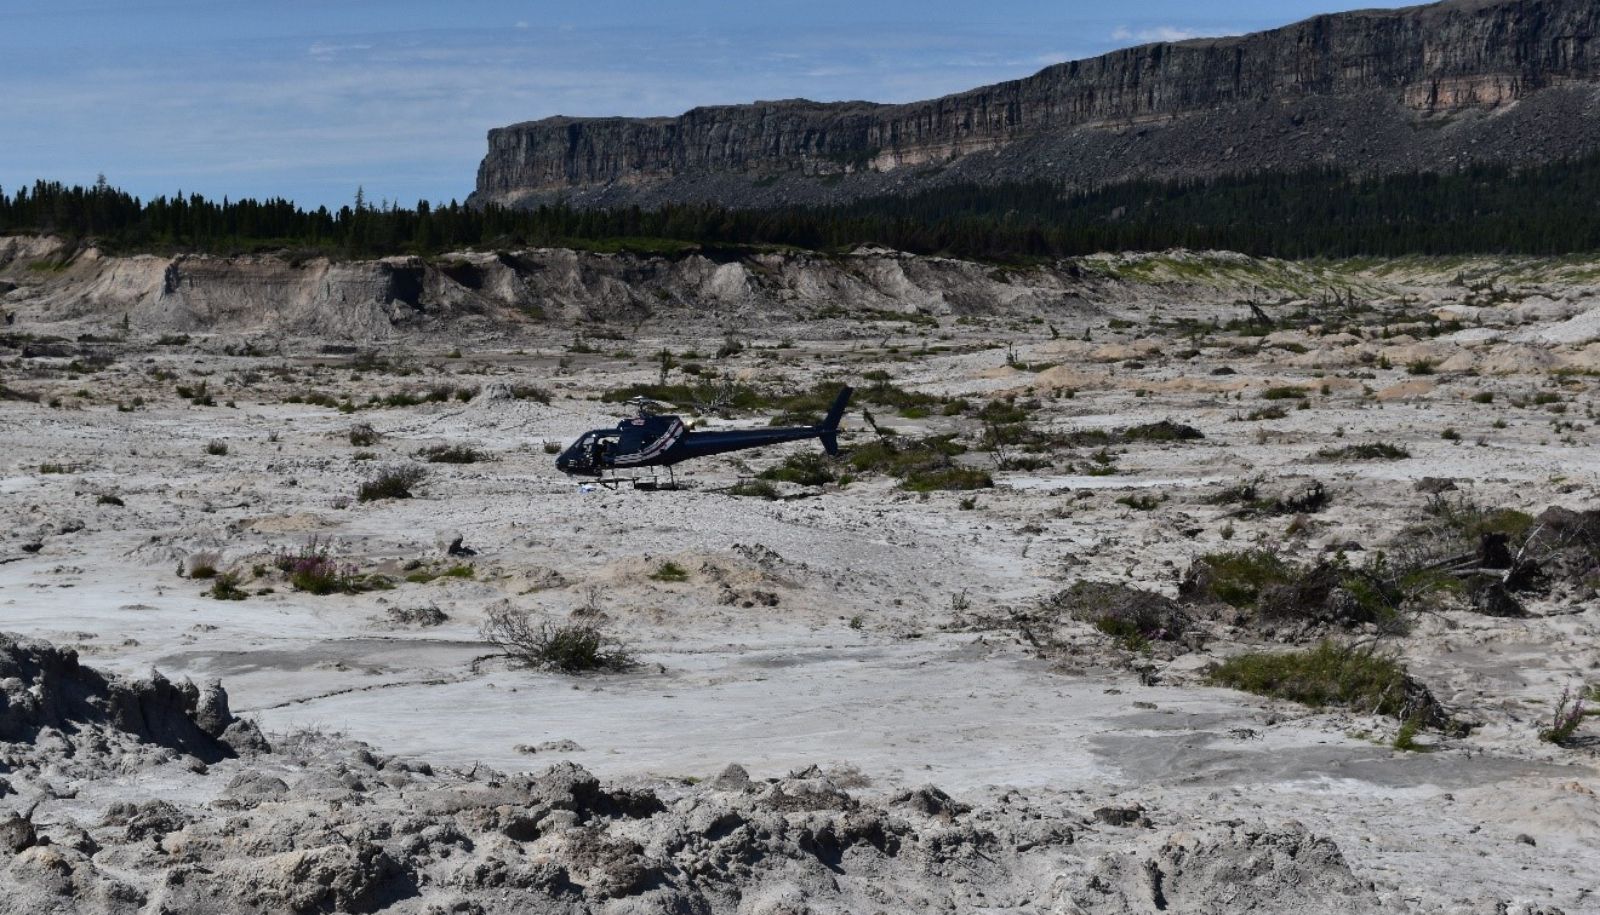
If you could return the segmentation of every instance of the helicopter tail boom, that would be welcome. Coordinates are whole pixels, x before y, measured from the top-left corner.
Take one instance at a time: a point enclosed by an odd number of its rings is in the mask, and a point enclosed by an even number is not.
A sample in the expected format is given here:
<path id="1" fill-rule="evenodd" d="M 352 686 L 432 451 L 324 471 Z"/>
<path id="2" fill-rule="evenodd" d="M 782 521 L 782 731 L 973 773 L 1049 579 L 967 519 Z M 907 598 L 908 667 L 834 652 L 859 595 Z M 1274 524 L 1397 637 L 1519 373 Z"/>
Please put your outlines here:
<path id="1" fill-rule="evenodd" d="M 823 422 L 818 428 L 818 436 L 827 454 L 832 455 L 838 455 L 837 435 L 838 427 L 847 407 L 853 391 L 852 387 L 844 386 L 831 406 Z"/>

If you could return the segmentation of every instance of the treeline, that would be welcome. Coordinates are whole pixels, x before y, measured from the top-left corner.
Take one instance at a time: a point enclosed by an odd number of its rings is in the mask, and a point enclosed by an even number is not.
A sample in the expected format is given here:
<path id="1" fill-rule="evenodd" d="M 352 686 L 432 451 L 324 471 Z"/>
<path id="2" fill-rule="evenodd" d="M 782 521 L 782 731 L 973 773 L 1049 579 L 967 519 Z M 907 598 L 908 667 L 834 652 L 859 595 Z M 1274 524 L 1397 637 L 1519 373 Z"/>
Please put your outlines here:
<path id="1" fill-rule="evenodd" d="M 1284 258 L 1480 254 L 1560 255 L 1600 250 L 1600 155 L 1537 167 L 1477 166 L 1449 174 L 1422 173 L 1362 179 L 1337 170 L 1239 176 L 1199 181 L 1138 181 L 1072 194 L 1051 183 L 949 186 L 902 197 L 871 198 L 843 206 L 742 210 L 702 205 L 584 210 L 559 205 L 514 209 L 420 202 L 414 207 L 367 203 L 360 192 L 348 207 L 304 210 L 286 199 L 213 201 L 196 194 L 140 200 L 101 181 L 88 188 L 41 181 L 9 193 L 0 188 L 0 233 L 52 233 L 90 241 L 115 252 L 180 251 L 223 253 L 281 250 L 353 257 L 411 253 L 429 256 L 452 250 L 554 245 L 661 253 L 704 247 L 787 246 L 815 250 L 841 250 L 872 243 L 912 252 L 1006 261 L 1023 261 L 1108 251 L 1160 250 L 1177 247 L 1219 249 Z"/>

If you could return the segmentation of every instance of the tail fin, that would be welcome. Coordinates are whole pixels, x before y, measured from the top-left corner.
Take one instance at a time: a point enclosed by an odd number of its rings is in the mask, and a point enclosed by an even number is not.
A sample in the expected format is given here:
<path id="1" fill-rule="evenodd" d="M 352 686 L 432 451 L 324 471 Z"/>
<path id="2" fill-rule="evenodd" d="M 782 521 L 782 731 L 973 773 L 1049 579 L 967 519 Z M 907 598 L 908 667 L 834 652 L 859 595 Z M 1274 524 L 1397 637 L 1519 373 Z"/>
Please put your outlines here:
<path id="1" fill-rule="evenodd" d="M 839 424 L 846 410 L 853 391 L 851 387 L 845 386 L 841 390 L 829 410 L 823 422 L 818 428 L 818 435 L 825 450 L 830 455 L 838 455 L 837 431 Z"/>

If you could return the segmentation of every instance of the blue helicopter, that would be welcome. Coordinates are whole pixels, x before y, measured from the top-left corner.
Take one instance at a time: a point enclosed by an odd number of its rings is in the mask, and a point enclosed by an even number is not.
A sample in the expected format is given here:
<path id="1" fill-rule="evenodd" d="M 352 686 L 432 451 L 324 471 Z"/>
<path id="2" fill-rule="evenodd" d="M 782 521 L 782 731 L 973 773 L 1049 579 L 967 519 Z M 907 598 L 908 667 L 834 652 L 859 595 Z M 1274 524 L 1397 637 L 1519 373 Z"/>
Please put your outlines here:
<path id="1" fill-rule="evenodd" d="M 837 429 L 854 390 L 846 385 L 838 394 L 821 424 L 813 426 L 712 431 L 693 431 L 678 416 L 652 414 L 649 402 L 641 398 L 635 400 L 636 415 L 620 422 L 615 429 L 600 429 L 587 432 L 557 457 L 556 468 L 567 475 L 593 477 L 604 482 L 605 474 L 640 468 L 665 467 L 671 475 L 673 466 L 686 460 L 787 442 L 818 438 L 829 455 L 838 454 Z"/>

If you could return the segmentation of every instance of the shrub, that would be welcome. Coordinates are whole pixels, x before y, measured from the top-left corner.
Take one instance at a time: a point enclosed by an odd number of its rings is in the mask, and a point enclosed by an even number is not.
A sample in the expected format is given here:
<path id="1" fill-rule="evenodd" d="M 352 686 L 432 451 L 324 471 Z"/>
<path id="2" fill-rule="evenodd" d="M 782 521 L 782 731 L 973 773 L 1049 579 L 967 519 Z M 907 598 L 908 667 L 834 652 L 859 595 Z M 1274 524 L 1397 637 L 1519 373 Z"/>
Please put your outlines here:
<path id="1" fill-rule="evenodd" d="M 288 576 L 291 585 L 294 589 L 321 596 L 336 593 L 351 594 L 374 590 L 386 590 L 393 586 L 388 580 L 379 577 L 360 574 L 353 564 L 339 562 L 331 557 L 329 545 L 314 537 L 296 552 L 278 554 L 273 564 Z"/>
<path id="2" fill-rule="evenodd" d="M 930 437 L 903 443 L 885 437 L 852 450 L 846 460 L 857 472 L 876 472 L 900 478 L 902 488 L 916 492 L 943 490 L 970 490 L 993 487 L 992 477 L 985 471 L 956 465 L 952 458 L 965 452 L 965 447 L 953 441 L 952 435 Z"/>
<path id="3" fill-rule="evenodd" d="M 730 334 L 725 337 L 724 341 L 716 353 L 716 358 L 723 359 L 737 355 L 743 352 L 745 348 L 743 343 Z"/>
<path id="4" fill-rule="evenodd" d="M 205 449 L 206 454 L 213 456 L 224 456 L 228 454 L 229 450 L 227 443 L 217 440 L 212 440 L 207 445 Z"/>
<path id="5" fill-rule="evenodd" d="M 215 551 L 201 551 L 190 555 L 187 559 L 186 564 L 189 577 L 195 579 L 210 579 L 216 577 L 218 573 L 218 565 L 221 560 L 221 554 Z"/>
<path id="6" fill-rule="evenodd" d="M 475 567 L 467 564 L 458 564 L 441 571 L 418 570 L 406 575 L 405 580 L 410 583 L 425 584 L 441 578 L 470 579 L 475 577 Z"/>
<path id="7" fill-rule="evenodd" d="M 1143 648 L 1151 642 L 1175 640 L 1191 626 L 1191 619 L 1176 602 L 1159 594 L 1125 585 L 1113 583 L 1078 581 L 1069 588 L 1053 596 L 1046 605 L 1049 610 L 1065 613 L 1074 619 L 1092 624 L 1100 631 L 1117 639 L 1131 649 Z"/>
<path id="8" fill-rule="evenodd" d="M 649 576 L 653 580 L 665 582 L 682 582 L 687 580 L 688 572 L 676 563 L 668 560 Z"/>
<path id="9" fill-rule="evenodd" d="M 530 384 L 512 384 L 509 389 L 513 398 L 519 400 L 531 400 L 546 405 L 551 404 L 551 395 L 548 390 Z"/>
<path id="10" fill-rule="evenodd" d="M 247 592 L 240 587 L 239 576 L 234 572 L 224 572 L 216 575 L 211 588 L 206 593 L 211 597 L 218 600 L 241 601 L 247 598 Z"/>
<path id="11" fill-rule="evenodd" d="M 1184 596 L 1215 599 L 1240 608 L 1252 608 L 1265 587 L 1288 582 L 1292 575 L 1292 568 L 1272 551 L 1260 549 L 1208 554 L 1197 559 L 1186 573 L 1179 590 Z"/>
<path id="12" fill-rule="evenodd" d="M 904 489 L 914 492 L 949 491 L 967 491 L 994 487 L 992 476 L 986 471 L 968 467 L 952 466 L 943 469 L 914 471 L 906 476 L 901 484 Z"/>
<path id="13" fill-rule="evenodd" d="M 412 488 L 420 484 L 426 477 L 426 471 L 419 467 L 405 466 L 386 469 L 373 478 L 362 483 L 358 489 L 357 498 L 361 503 L 391 499 L 408 499 L 413 497 Z"/>
<path id="14" fill-rule="evenodd" d="M 728 488 L 727 492 L 731 495 L 742 497 L 754 497 L 769 500 L 777 500 L 780 496 L 778 490 L 768 481 L 758 479 L 754 480 L 743 480 Z"/>
<path id="15" fill-rule="evenodd" d="M 1541 740 L 1563 746 L 1568 745 L 1585 718 L 1596 713 L 1585 709 L 1584 698 L 1581 692 L 1576 692 L 1570 688 L 1564 688 L 1553 710 L 1549 726 L 1540 731 L 1539 736 Z"/>
<path id="16" fill-rule="evenodd" d="M 424 448 L 417 455 L 432 463 L 469 464 L 490 460 L 489 455 L 473 447 L 465 445 L 437 445 Z"/>
<path id="17" fill-rule="evenodd" d="M 1277 386 L 1266 389 L 1261 395 L 1263 399 L 1270 400 L 1303 399 L 1307 397 L 1306 391 L 1302 388 L 1295 386 Z"/>
<path id="18" fill-rule="evenodd" d="M 1294 701 L 1316 708 L 1337 705 L 1403 719 L 1415 717 L 1432 699 L 1410 681 L 1403 667 L 1391 656 L 1376 651 L 1342 646 L 1326 640 L 1314 648 L 1300 651 L 1244 653 L 1213 666 L 1207 673 L 1211 682 L 1263 696 Z"/>
<path id="19" fill-rule="evenodd" d="M 1408 374 L 1421 376 L 1434 374 L 1435 370 L 1435 361 L 1424 359 L 1419 359 L 1408 363 L 1406 369 Z"/>
<path id="20" fill-rule="evenodd" d="M 352 446 L 364 448 L 375 446 L 382 436 L 368 423 L 360 423 L 351 427 L 348 433 L 348 440 Z"/>
<path id="21" fill-rule="evenodd" d="M 1427 750 L 1425 746 L 1417 743 L 1415 738 L 1422 728 L 1422 722 L 1420 717 L 1414 715 L 1404 720 L 1398 730 L 1392 744 L 1395 749 L 1406 752 L 1415 752 Z"/>
<path id="22" fill-rule="evenodd" d="M 1373 460 L 1399 460 L 1411 458 L 1410 452 L 1403 447 L 1384 442 L 1348 445 L 1336 448 L 1331 447 L 1321 449 L 1315 453 L 1319 459 L 1327 461 Z"/>
<path id="23" fill-rule="evenodd" d="M 1287 417 L 1287 411 L 1284 407 L 1276 405 L 1266 407 L 1253 410 L 1245 417 L 1249 421 L 1270 420 L 1281 419 Z"/>
<path id="24" fill-rule="evenodd" d="M 595 626 L 578 624 L 555 625 L 549 622 L 534 623 L 529 611 L 506 608 L 490 609 L 481 627 L 481 636 L 517 665 L 566 673 L 627 670 L 637 663 L 627 647 Z"/>
<path id="25" fill-rule="evenodd" d="M 821 486 L 835 481 L 837 477 L 828 458 L 824 454 L 814 451 L 807 451 L 790 455 L 781 465 L 763 471 L 759 476 L 762 480 L 787 482 L 805 486 Z"/>
<path id="26" fill-rule="evenodd" d="M 1463 497 L 1455 500 L 1436 498 L 1429 503 L 1427 511 L 1447 531 L 1452 533 L 1464 547 L 1476 547 L 1485 535 L 1503 534 L 1512 546 L 1519 546 L 1537 521 L 1534 517 L 1525 512 L 1508 508 L 1488 509 L 1467 498 Z"/>
<path id="27" fill-rule="evenodd" d="M 115 495 L 107 494 L 103 494 L 97 497 L 96 504 L 117 507 L 124 507 L 125 503 L 121 498 Z"/>
<path id="28" fill-rule="evenodd" d="M 392 607 L 387 609 L 386 614 L 392 624 L 405 626 L 432 627 L 441 625 L 449 619 L 448 615 L 435 606 L 409 608 Z"/>
<path id="29" fill-rule="evenodd" d="M 1157 422 L 1129 427 L 1121 433 L 1125 441 L 1166 442 L 1199 440 L 1204 438 L 1204 434 L 1194 427 L 1166 420 L 1162 420 Z"/>
<path id="30" fill-rule="evenodd" d="M 1310 514 L 1318 513 L 1330 503 L 1331 497 L 1322 482 L 1314 480 L 1283 490 L 1277 495 L 1262 492 L 1260 477 L 1239 482 L 1205 499 L 1212 505 L 1239 505 L 1237 514 L 1241 516 L 1258 515 Z"/>
<path id="31" fill-rule="evenodd" d="M 208 382 L 202 381 L 195 389 L 184 385 L 175 385 L 175 391 L 179 397 L 190 401 L 193 405 L 202 406 L 215 406 L 215 400 L 208 391 Z"/>
<path id="32" fill-rule="evenodd" d="M 1158 507 L 1165 500 L 1151 495 L 1143 494 L 1129 494 L 1117 498 L 1115 502 L 1137 511 L 1151 511 Z"/>

